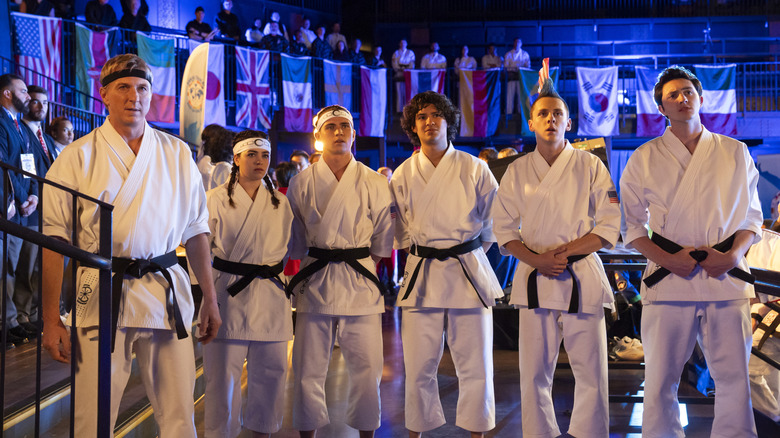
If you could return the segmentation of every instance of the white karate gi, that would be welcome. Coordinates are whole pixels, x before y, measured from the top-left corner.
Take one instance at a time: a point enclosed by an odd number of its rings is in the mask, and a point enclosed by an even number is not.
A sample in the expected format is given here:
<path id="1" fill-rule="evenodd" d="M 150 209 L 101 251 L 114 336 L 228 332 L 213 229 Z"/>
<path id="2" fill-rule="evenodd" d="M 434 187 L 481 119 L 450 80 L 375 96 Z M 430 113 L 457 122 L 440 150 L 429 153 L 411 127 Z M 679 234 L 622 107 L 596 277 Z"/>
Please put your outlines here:
<path id="1" fill-rule="evenodd" d="M 530 66 L 530 58 L 527 52 L 522 49 L 517 50 L 513 49 L 505 54 L 503 63 L 504 67 L 509 74 L 518 75 L 520 68 L 528 69 Z M 517 101 L 519 110 L 522 103 L 520 100 L 520 79 L 509 78 L 507 82 L 506 114 L 512 114 L 515 101 Z"/>
<path id="2" fill-rule="evenodd" d="M 755 296 L 752 285 L 726 274 L 716 278 L 709 277 L 698 265 L 687 279 L 671 274 L 649 289 L 643 282 L 641 289 L 643 305 L 642 332 L 646 363 L 646 376 L 643 421 L 643 435 L 650 437 L 683 436 L 677 400 L 677 389 L 683 365 L 689 358 L 697 337 L 704 353 L 717 389 L 712 436 L 748 437 L 756 435 L 750 401 L 747 367 L 751 335 L 748 298 Z M 620 184 L 625 223 L 622 233 L 628 248 L 636 238 L 649 235 L 645 226 L 679 245 L 696 247 L 713 246 L 740 230 L 754 231 L 759 240 L 762 216 L 756 188 L 759 175 L 745 145 L 731 138 L 711 133 L 705 128 L 692 155 L 668 127 L 663 136 L 652 140 L 637 149 L 627 163 Z M 648 260 L 645 276 L 659 268 L 656 264 Z M 748 266 L 744 258 L 736 266 L 747 271 Z"/>
<path id="3" fill-rule="evenodd" d="M 603 307 L 612 307 L 613 296 L 600 258 L 594 253 L 570 265 L 579 285 L 579 314 L 567 314 L 572 291 L 572 276 L 567 270 L 554 279 L 536 274 L 539 308 L 528 309 L 527 281 L 534 268 L 519 260 L 513 281 L 513 291 L 510 303 L 520 307 L 519 340 L 523 436 L 555 437 L 560 435 L 551 395 L 553 379 L 562 337 L 575 379 L 574 406 L 568 433 L 578 437 L 607 437 L 609 424 L 606 332 Z M 493 208 L 494 229 L 500 249 L 511 240 L 522 240 L 529 249 L 541 254 L 591 233 L 600 236 L 612 247 L 619 237 L 620 213 L 614 186 L 608 171 L 598 157 L 588 152 L 574 149 L 567 140 L 565 147 L 551 167 L 537 150 L 514 161 L 503 177 Z"/>
<path id="4" fill-rule="evenodd" d="M 396 93 L 396 112 L 402 112 L 403 108 L 406 103 L 405 90 L 405 84 L 403 71 L 406 69 L 413 69 L 415 66 L 415 53 L 408 48 L 403 50 L 399 49 L 394 52 L 391 59 L 391 64 L 394 71 L 394 78 Z"/>
<path id="5" fill-rule="evenodd" d="M 780 371 L 758 357 L 751 354 L 749 361 L 749 373 L 751 392 L 751 398 L 754 408 L 766 415 L 774 421 L 780 421 Z M 748 264 L 752 267 L 776 271 L 780 271 L 780 234 L 763 228 L 761 241 L 752 246 L 746 257 Z M 767 339 L 759 351 L 780 362 L 780 333 L 776 333 Z M 757 347 L 764 335 L 764 330 L 758 329 L 753 334 L 753 347 Z M 773 301 L 777 302 L 777 297 L 758 294 L 761 302 Z M 770 319 L 765 317 L 764 323 L 768 323 Z M 763 306 L 763 304 L 755 304 L 754 306 Z"/>
<path id="6" fill-rule="evenodd" d="M 295 379 L 293 410 L 293 426 L 299 430 L 314 430 L 329 423 L 324 388 L 335 328 L 350 375 L 347 424 L 359 430 L 376 430 L 380 424 L 379 386 L 383 363 L 381 332 L 381 315 L 384 311 L 384 301 L 376 285 L 344 262 L 329 264 L 299 284 L 294 291 L 298 313 L 293 351 L 293 368 Z M 391 197 L 386 178 L 352 158 L 339 182 L 323 160 L 315 163 L 291 179 L 287 195 L 294 214 L 293 233 L 290 258 L 302 259 L 301 270 L 315 259 L 307 256 L 307 248 L 342 249 L 369 247 L 371 255 L 388 258 L 392 250 L 393 223 L 391 216 Z M 375 265 L 371 257 L 358 261 L 371 272 L 375 272 Z"/>
<path id="7" fill-rule="evenodd" d="M 447 69 L 447 64 L 446 58 L 443 54 L 431 52 L 424 55 L 421 61 L 421 69 Z"/>
<path id="8" fill-rule="evenodd" d="M 482 246 L 459 257 L 474 284 L 470 284 L 463 272 L 459 260 L 452 258 L 443 261 L 424 259 L 410 296 L 403 300 L 411 275 L 422 258 L 408 254 L 404 283 L 399 292 L 398 306 L 403 307 L 402 332 L 406 376 L 405 397 L 405 418 L 407 430 L 425 432 L 445 424 L 438 391 L 437 370 L 443 349 L 445 333 L 459 378 L 459 397 L 455 425 L 470 431 L 487 431 L 495 427 L 495 413 L 492 353 L 492 310 L 482 305 L 493 306 L 503 293 L 484 252 Z M 423 153 L 414 155 L 397 168 L 390 182 L 397 208 L 395 247 L 401 249 L 416 245 L 444 249 L 479 238 L 485 243 L 495 242 L 490 212 L 497 187 L 497 182 L 485 163 L 470 154 L 456 150 L 451 143 L 436 168 Z"/>
<path id="9" fill-rule="evenodd" d="M 47 175 L 51 180 L 113 205 L 113 256 L 148 259 L 168 253 L 193 236 L 208 232 L 206 201 L 200 175 L 186 144 L 169 135 L 145 125 L 142 142 L 137 157 L 107 120 L 103 125 L 70 145 L 55 161 Z M 123 283 L 123 296 L 119 314 L 116 350 L 112 356 L 115 389 L 112 393 L 112 418 L 115 418 L 126 380 L 123 369 L 129 371 L 134 346 L 162 437 L 195 437 L 192 396 L 194 385 L 194 357 L 191 338 L 178 340 L 166 310 L 166 291 L 168 284 L 161 273 L 151 273 L 139 279 L 126 278 Z M 80 336 L 88 330 L 80 330 L 78 349 L 82 351 L 76 376 L 76 435 L 80 437 L 94 436 L 96 429 L 96 373 L 90 372 L 91 363 L 97 360 L 96 336 Z M 47 185 L 45 189 L 44 233 L 71 242 L 71 196 Z M 79 200 L 78 246 L 89 252 L 97 252 L 99 233 L 99 210 L 92 202 Z M 175 292 L 185 326 L 189 327 L 193 319 L 194 307 L 188 275 L 180 265 L 169 267 Z M 88 329 L 98 325 L 98 293 L 93 292 L 84 306 L 77 304 L 77 327 Z M 79 284 L 96 291 L 96 284 L 88 278 L 97 274 L 94 269 L 82 267 L 79 271 Z M 176 369 L 163 372 L 163 364 L 176 363 Z M 178 412 L 168 412 L 165 406 L 181 406 Z M 168 389 L 162 391 L 159 381 Z"/>
<path id="10" fill-rule="evenodd" d="M 287 371 L 287 342 L 293 338 L 292 313 L 290 302 L 284 294 L 283 285 L 274 279 L 257 278 L 235 296 L 230 296 L 226 289 L 242 277 L 213 269 L 218 303 L 223 323 L 215 340 L 204 346 L 204 374 L 206 381 L 205 437 L 234 438 L 241 432 L 241 378 L 243 363 L 247 361 L 248 384 L 247 403 L 243 413 L 243 425 L 251 430 L 264 433 L 274 433 L 281 429 L 284 409 L 284 394 Z M 234 208 L 230 206 L 226 183 L 208 192 L 207 198 L 213 255 L 227 261 L 272 266 L 284 260 L 287 254 L 293 217 L 287 198 L 277 191 L 276 196 L 280 203 L 277 208 L 273 207 L 270 194 L 264 183 L 258 190 L 253 201 L 241 185 L 236 182 L 233 193 Z"/>

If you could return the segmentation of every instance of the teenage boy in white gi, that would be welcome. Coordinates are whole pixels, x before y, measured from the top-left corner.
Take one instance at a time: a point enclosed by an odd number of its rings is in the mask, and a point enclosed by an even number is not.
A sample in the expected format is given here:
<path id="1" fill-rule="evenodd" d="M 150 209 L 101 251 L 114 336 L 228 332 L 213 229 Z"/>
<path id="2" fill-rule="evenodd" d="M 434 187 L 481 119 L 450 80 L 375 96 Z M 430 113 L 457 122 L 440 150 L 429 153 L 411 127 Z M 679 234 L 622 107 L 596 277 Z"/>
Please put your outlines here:
<path id="1" fill-rule="evenodd" d="M 397 207 L 395 247 L 409 251 L 403 285 L 399 292 L 398 305 L 402 307 L 402 336 L 406 377 L 405 394 L 405 421 L 410 437 L 419 437 L 424 432 L 442 426 L 445 422 L 438 391 L 437 374 L 443 351 L 445 335 L 459 378 L 459 395 L 456 417 L 456 425 L 471 432 L 472 437 L 480 437 L 495 427 L 492 348 L 493 342 L 492 306 L 503 293 L 484 252 L 495 240 L 492 229 L 491 207 L 498 185 L 487 165 L 476 157 L 455 149 L 451 142 L 458 131 L 460 112 L 444 95 L 429 91 L 415 96 L 403 110 L 402 127 L 415 146 L 421 146 L 421 151 L 400 165 L 391 179 L 391 186 Z"/>
<path id="2" fill-rule="evenodd" d="M 625 225 L 622 231 L 625 245 L 639 251 L 649 259 L 641 290 L 643 304 L 642 337 L 646 361 L 643 423 L 643 437 L 683 437 L 684 433 L 679 418 L 677 391 L 682 370 L 698 338 L 717 389 L 712 437 L 748 437 L 756 435 L 748 381 L 748 361 L 751 345 L 750 307 L 748 300 L 755 295 L 744 253 L 759 238 L 762 215 L 757 191 L 758 173 L 745 144 L 724 136 L 712 133 L 702 126 L 699 113 L 703 101 L 701 84 L 692 72 L 674 65 L 661 72 L 654 88 L 654 97 L 660 112 L 671 122 L 664 135 L 639 147 L 628 161 L 620 182 Z"/>
<path id="3" fill-rule="evenodd" d="M 495 235 L 501 248 L 519 259 L 510 303 L 519 306 L 519 349 L 523 435 L 533 437 L 556 437 L 561 434 L 556 420 L 552 397 L 553 378 L 562 339 L 564 343 L 575 380 L 574 403 L 568 434 L 578 437 L 607 437 L 609 428 L 606 330 L 603 308 L 612 306 L 612 292 L 602 264 L 595 251 L 615 244 L 619 236 L 620 212 L 614 185 L 608 171 L 599 158 L 588 152 L 574 149 L 564 136 L 571 128 L 568 106 L 552 87 L 551 81 L 547 79 L 531 109 L 530 130 L 535 133 L 537 144 L 535 150 L 512 163 L 503 177 L 493 209 Z"/>
<path id="4" fill-rule="evenodd" d="M 296 295 L 297 313 L 292 364 L 294 375 L 293 427 L 300 431 L 300 437 L 314 437 L 317 429 L 329 423 L 324 386 L 334 340 L 338 340 L 349 374 L 347 424 L 360 431 L 360 437 L 371 437 L 380 425 L 380 407 L 379 388 L 383 365 L 381 315 L 384 311 L 383 286 L 375 276 L 376 261 L 391 255 L 394 222 L 391 217 L 391 196 L 386 178 L 354 159 L 351 152 L 355 134 L 352 116 L 344 107 L 334 105 L 323 108 L 314 119 L 314 137 L 323 143 L 322 158 L 291 179 L 287 194 L 294 216 L 290 258 L 302 259 L 300 272 L 291 279 L 288 289 Z"/>
<path id="5" fill-rule="evenodd" d="M 101 97 L 110 114 L 103 125 L 70 145 L 52 165 L 46 177 L 55 182 L 114 205 L 113 224 L 114 287 L 111 292 L 120 304 L 114 308 L 113 322 L 115 339 L 112 356 L 111 395 L 111 425 L 115 423 L 120 401 L 130 374 L 134 352 L 158 424 L 160 437 L 195 437 L 193 401 L 195 374 L 193 343 L 187 334 L 195 311 L 188 274 L 178 265 L 175 248 L 184 241 L 191 265 L 203 291 L 200 319 L 201 342 L 207 343 L 215 336 L 221 323 L 217 305 L 210 264 L 206 200 L 199 172 L 185 143 L 169 135 L 151 128 L 145 121 L 152 97 L 152 73 L 147 64 L 135 55 L 120 55 L 108 60 L 101 72 Z M 63 256 L 44 249 L 43 300 L 44 334 L 43 345 L 54 359 L 67 363 L 73 355 L 77 361 L 75 395 L 76 437 L 96 436 L 98 304 L 97 287 L 97 270 L 83 267 L 78 272 L 79 297 L 76 306 L 77 343 L 71 352 L 70 337 L 59 316 Z M 72 196 L 47 184 L 45 188 L 44 233 L 67 242 L 71 241 Z M 98 206 L 86 201 L 79 201 L 78 246 L 89 252 L 97 251 L 99 233 Z M 135 278 L 142 267 L 140 261 L 150 260 L 157 269 Z"/>

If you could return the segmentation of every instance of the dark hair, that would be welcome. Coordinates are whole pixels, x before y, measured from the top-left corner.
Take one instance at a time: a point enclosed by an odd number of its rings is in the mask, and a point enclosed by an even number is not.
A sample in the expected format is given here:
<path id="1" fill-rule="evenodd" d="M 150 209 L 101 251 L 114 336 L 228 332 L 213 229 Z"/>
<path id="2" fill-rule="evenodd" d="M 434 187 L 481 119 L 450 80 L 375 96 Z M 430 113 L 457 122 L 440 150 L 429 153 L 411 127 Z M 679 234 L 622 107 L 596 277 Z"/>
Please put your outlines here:
<path id="1" fill-rule="evenodd" d="M 54 136 L 54 131 L 58 130 L 60 125 L 70 121 L 71 120 L 67 117 L 63 116 L 59 116 L 59 117 L 54 118 L 50 123 L 46 132 L 50 135 Z"/>
<path id="2" fill-rule="evenodd" d="M 299 173 L 298 167 L 294 163 L 283 161 L 278 164 L 275 168 L 276 175 L 276 179 L 279 187 L 288 187 L 290 181 L 293 177 Z"/>
<path id="3" fill-rule="evenodd" d="M 654 94 L 653 96 L 657 105 L 662 106 L 662 100 L 663 86 L 670 81 L 677 79 L 685 79 L 690 81 L 699 95 L 700 97 L 703 91 L 701 83 L 695 75 L 689 70 L 681 66 L 676 65 L 667 68 L 660 73 L 653 90 Z"/>
<path id="4" fill-rule="evenodd" d="M 201 134 L 201 138 L 204 143 L 204 153 L 210 157 L 213 163 L 223 162 L 232 162 L 232 150 L 234 133 L 217 124 L 210 124 L 204 128 Z"/>
<path id="5" fill-rule="evenodd" d="M 478 155 L 478 158 L 488 161 L 490 161 L 494 160 L 498 158 L 498 152 L 495 148 L 491 147 L 486 147 L 482 149 L 481 149 Z"/>
<path id="6" fill-rule="evenodd" d="M 29 85 L 27 88 L 28 94 L 34 93 L 39 94 L 44 94 L 48 96 L 48 91 L 44 88 L 40 86 L 36 85 Z"/>
<path id="7" fill-rule="evenodd" d="M 244 130 L 235 135 L 233 142 L 233 146 L 246 139 L 259 137 L 267 140 L 268 138 L 267 134 L 261 131 L 253 130 Z M 238 178 L 238 174 L 239 168 L 237 164 L 233 162 L 227 190 L 229 199 L 229 205 L 235 208 L 235 204 L 232 198 L 233 191 Z M 273 183 L 267 173 L 265 174 L 264 181 L 271 196 L 271 202 L 274 208 L 277 209 L 280 203 L 279 199 L 276 196 Z"/>
<path id="8" fill-rule="evenodd" d="M 300 156 L 305 157 L 308 161 L 310 157 L 310 154 L 302 150 L 295 150 L 291 153 L 290 158 L 291 160 L 293 157 Z"/>
<path id="9" fill-rule="evenodd" d="M 780 233 L 780 218 L 779 218 L 771 225 L 770 230 L 776 232 Z"/>
<path id="10" fill-rule="evenodd" d="M 434 105 L 439 112 L 443 115 L 447 123 L 447 140 L 452 142 L 459 131 L 460 117 L 460 112 L 445 95 L 432 91 L 426 91 L 415 95 L 408 104 L 404 107 L 401 122 L 402 127 L 414 146 L 422 146 L 419 137 L 414 131 L 417 113 L 429 105 Z"/>
<path id="11" fill-rule="evenodd" d="M 545 97 L 554 98 L 560 100 L 564 105 L 566 109 L 568 118 L 570 115 L 570 111 L 568 105 L 564 99 L 560 96 L 554 87 L 552 80 L 549 78 L 547 78 L 544 83 L 539 93 L 537 98 L 531 106 L 530 111 L 531 112 L 530 117 L 533 118 L 533 109 L 538 101 L 542 98 L 547 98 Z"/>
<path id="12" fill-rule="evenodd" d="M 19 80 L 23 81 L 23 78 L 15 74 L 9 73 L 0 76 L 0 90 L 4 90 L 10 86 L 14 80 Z"/>
<path id="13" fill-rule="evenodd" d="M 200 12 L 204 12 L 205 14 L 205 11 L 203 7 L 202 6 L 198 6 L 197 8 L 196 6 L 195 13 Z"/>

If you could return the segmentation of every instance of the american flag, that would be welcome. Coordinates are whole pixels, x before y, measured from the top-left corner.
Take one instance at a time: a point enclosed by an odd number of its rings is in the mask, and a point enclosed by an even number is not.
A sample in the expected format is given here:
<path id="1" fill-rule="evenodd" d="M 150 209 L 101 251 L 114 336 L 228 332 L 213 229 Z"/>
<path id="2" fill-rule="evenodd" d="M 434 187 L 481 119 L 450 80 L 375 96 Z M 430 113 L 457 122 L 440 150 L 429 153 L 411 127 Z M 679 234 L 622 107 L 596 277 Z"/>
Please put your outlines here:
<path id="1" fill-rule="evenodd" d="M 236 126 L 252 129 L 259 129 L 261 125 L 267 129 L 271 127 L 271 95 L 269 83 L 269 72 L 270 56 L 269 52 L 236 47 L 236 93 L 237 103 Z"/>
<path id="2" fill-rule="evenodd" d="M 35 84 L 44 87 L 52 94 L 55 89 L 54 81 L 61 82 L 62 19 L 16 13 L 12 13 L 14 28 L 14 50 L 16 62 L 19 66 L 18 71 L 19 75 L 23 77 L 27 85 Z"/>
<path id="3" fill-rule="evenodd" d="M 549 64 L 549 58 L 544 58 L 542 67 L 539 71 L 538 90 L 542 90 L 545 80 L 550 79 Z"/>
<path id="4" fill-rule="evenodd" d="M 608 192 L 608 196 L 610 203 L 619 203 L 619 199 L 618 196 L 617 191 L 613 190 L 609 190 Z"/>

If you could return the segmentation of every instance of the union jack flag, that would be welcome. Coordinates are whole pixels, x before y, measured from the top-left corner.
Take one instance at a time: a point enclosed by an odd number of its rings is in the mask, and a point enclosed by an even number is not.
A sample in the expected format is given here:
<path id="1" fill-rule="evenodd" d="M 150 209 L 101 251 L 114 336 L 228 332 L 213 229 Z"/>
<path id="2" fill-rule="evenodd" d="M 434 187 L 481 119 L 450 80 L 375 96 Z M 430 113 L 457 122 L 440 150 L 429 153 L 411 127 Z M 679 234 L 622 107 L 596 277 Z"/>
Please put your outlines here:
<path id="1" fill-rule="evenodd" d="M 271 95 L 269 81 L 269 72 L 270 56 L 269 52 L 236 47 L 236 70 L 237 74 L 236 93 L 237 103 L 236 126 L 252 129 L 259 129 L 261 125 L 267 129 L 271 127 Z"/>
<path id="2" fill-rule="evenodd" d="M 14 49 L 15 59 L 19 67 L 17 72 L 25 81 L 28 86 L 34 84 L 46 88 L 50 93 L 54 93 L 55 87 L 54 81 L 61 81 L 62 20 L 58 18 L 51 18 L 17 13 L 12 13 L 14 28 Z"/>

